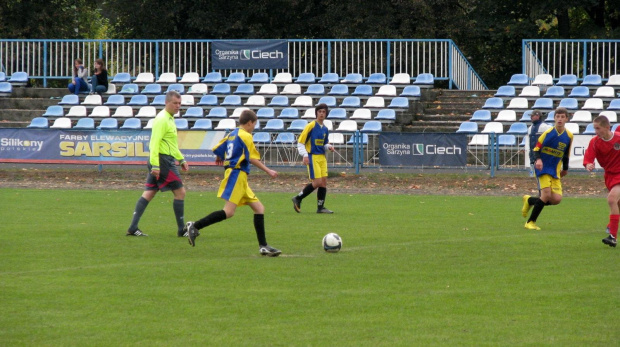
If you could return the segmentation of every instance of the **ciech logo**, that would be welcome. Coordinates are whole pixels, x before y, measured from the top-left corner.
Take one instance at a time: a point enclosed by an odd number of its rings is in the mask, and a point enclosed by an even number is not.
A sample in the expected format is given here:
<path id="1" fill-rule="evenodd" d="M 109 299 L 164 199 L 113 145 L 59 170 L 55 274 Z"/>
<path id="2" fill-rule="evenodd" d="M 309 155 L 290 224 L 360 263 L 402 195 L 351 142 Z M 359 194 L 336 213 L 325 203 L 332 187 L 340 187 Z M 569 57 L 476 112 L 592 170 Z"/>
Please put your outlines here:
<path id="1" fill-rule="evenodd" d="M 426 154 L 435 155 L 459 155 L 462 153 L 462 149 L 456 145 L 450 146 L 440 146 L 436 144 L 432 144 L 414 143 L 412 146 L 412 155 L 422 155 Z"/>
<path id="2" fill-rule="evenodd" d="M 284 59 L 284 53 L 278 50 L 268 52 L 270 51 L 254 50 L 244 49 L 239 52 L 240 56 L 240 60 L 248 60 L 255 59 L 253 60 L 268 59 Z"/>
<path id="3" fill-rule="evenodd" d="M 43 141 L 37 141 L 25 140 L 13 138 L 2 138 L 0 140 L 1 150 L 8 151 L 14 150 L 17 151 L 40 151 L 43 145 Z"/>

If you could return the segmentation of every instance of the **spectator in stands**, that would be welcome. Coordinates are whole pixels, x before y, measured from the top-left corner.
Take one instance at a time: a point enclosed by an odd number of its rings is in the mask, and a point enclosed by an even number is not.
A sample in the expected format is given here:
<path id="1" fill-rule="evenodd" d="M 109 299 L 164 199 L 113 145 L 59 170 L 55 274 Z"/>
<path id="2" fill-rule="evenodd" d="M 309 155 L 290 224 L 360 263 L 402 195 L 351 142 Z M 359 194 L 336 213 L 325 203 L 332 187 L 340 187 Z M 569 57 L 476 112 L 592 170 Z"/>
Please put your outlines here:
<path id="1" fill-rule="evenodd" d="M 84 92 L 88 91 L 88 84 L 87 80 L 88 76 L 88 72 L 86 68 L 85 68 L 81 59 L 75 59 L 74 63 L 73 74 L 72 82 L 68 86 L 69 91 L 74 94 L 78 95 L 80 92 Z"/>
<path id="2" fill-rule="evenodd" d="M 303 163 L 307 166 L 310 181 L 298 195 L 292 198 L 293 205 L 296 212 L 300 213 L 300 207 L 303 199 L 317 189 L 317 213 L 325 213 L 330 214 L 334 212 L 324 207 L 327 189 L 326 190 L 328 173 L 327 170 L 326 150 L 335 151 L 334 147 L 328 143 L 328 129 L 323 123 L 328 113 L 328 106 L 322 102 L 315 107 L 316 120 L 309 123 L 304 129 L 298 138 L 298 152 L 303 158 Z"/>
<path id="3" fill-rule="evenodd" d="M 150 145 L 150 156 L 147 163 L 148 171 L 144 192 L 137 202 L 133 215 L 133 219 L 127 231 L 127 236 L 148 236 L 137 227 L 141 217 L 149 203 L 153 199 L 157 192 L 171 190 L 174 196 L 173 209 L 177 224 L 177 236 L 184 237 L 184 205 L 185 189 L 178 169 L 175 162 L 177 159 L 183 171 L 188 171 L 189 167 L 178 147 L 177 132 L 173 116 L 181 109 L 181 95 L 175 91 L 170 91 L 166 94 L 165 107 L 155 118 L 151 132 Z"/>
<path id="4" fill-rule="evenodd" d="M 554 118 L 555 122 L 555 126 L 547 130 L 538 138 L 536 145 L 533 151 L 535 160 L 535 168 L 541 189 L 541 193 L 540 197 L 532 197 L 528 195 L 523 196 L 522 216 L 526 217 L 529 210 L 533 205 L 532 213 L 525 225 L 525 229 L 536 230 L 541 230 L 535 223 L 538 217 L 545 205 L 556 205 L 560 203 L 562 199 L 562 192 L 561 177 L 564 177 L 568 172 L 570 150 L 573 139 L 573 135 L 569 130 L 565 128 L 565 124 L 568 120 L 568 112 L 566 108 L 562 107 L 557 107 Z"/>
<path id="5" fill-rule="evenodd" d="M 254 212 L 254 226 L 258 241 L 260 254 L 276 258 L 282 251 L 271 247 L 267 243 L 265 234 L 264 217 L 265 208 L 248 185 L 248 176 L 250 172 L 250 163 L 264 171 L 273 178 L 277 177 L 278 173 L 264 165 L 260 160 L 260 155 L 254 144 L 252 133 L 257 123 L 258 119 L 253 110 L 243 110 L 240 115 L 239 120 L 240 126 L 231 132 L 225 137 L 213 148 L 213 152 L 216 156 L 216 164 L 225 166 L 224 178 L 221 182 L 218 193 L 218 197 L 226 201 L 222 210 L 215 211 L 195 222 L 188 221 L 184 230 L 188 235 L 189 243 L 194 247 L 196 238 L 200 235 L 199 230 L 211 225 L 233 217 L 238 206 L 248 205 Z"/>
<path id="6" fill-rule="evenodd" d="M 530 170 L 530 176 L 533 177 L 534 175 L 534 160 L 535 162 L 534 153 L 534 149 L 539 136 L 551 126 L 543 122 L 541 112 L 535 109 L 531 114 L 531 120 L 532 124 L 528 130 L 528 146 L 529 150 Z"/>
<path id="7" fill-rule="evenodd" d="M 604 170 L 604 178 L 606 187 L 609 192 L 607 198 L 607 202 L 610 208 L 609 223 L 606 229 L 610 235 L 602 240 L 603 243 L 615 248 L 617 244 L 617 236 L 620 212 L 620 134 L 612 132 L 609 120 L 604 116 L 597 116 L 593 121 L 594 129 L 596 134 L 590 141 L 584 155 L 583 164 L 588 171 L 594 170 L 595 166 L 594 161 L 597 160 L 600 165 Z"/>
<path id="8" fill-rule="evenodd" d="M 101 59 L 95 59 L 95 66 L 94 75 L 91 80 L 92 86 L 92 90 L 91 94 L 96 93 L 100 95 L 107 91 L 108 87 L 108 73 L 103 60 Z"/>

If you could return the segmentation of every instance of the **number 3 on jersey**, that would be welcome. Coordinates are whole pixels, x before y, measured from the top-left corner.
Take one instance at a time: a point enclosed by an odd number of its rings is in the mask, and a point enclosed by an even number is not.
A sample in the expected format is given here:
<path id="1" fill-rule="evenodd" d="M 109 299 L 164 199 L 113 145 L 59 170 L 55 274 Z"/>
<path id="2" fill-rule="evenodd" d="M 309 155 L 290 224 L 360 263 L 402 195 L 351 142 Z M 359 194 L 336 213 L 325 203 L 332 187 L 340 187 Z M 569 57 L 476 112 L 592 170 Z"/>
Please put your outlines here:
<path id="1" fill-rule="evenodd" d="M 231 158 L 233 151 L 234 147 L 234 143 L 230 142 L 227 145 L 226 157 L 224 158 L 227 160 Z"/>

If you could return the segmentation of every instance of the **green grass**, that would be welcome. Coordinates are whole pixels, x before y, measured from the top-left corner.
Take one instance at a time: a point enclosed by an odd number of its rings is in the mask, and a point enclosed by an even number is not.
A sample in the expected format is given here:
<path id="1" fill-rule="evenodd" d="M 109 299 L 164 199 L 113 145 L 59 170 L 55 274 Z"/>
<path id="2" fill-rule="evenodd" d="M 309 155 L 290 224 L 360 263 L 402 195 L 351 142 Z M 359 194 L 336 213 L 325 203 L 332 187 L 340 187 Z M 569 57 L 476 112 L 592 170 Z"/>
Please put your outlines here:
<path id="1" fill-rule="evenodd" d="M 318 215 L 314 213 L 315 195 L 304 201 L 301 215 L 293 212 L 289 194 L 258 193 L 266 208 L 267 238 L 272 245 L 283 250 L 281 258 L 260 258 L 249 207 L 240 208 L 234 218 L 203 230 L 194 249 L 183 239 L 176 237 L 170 193 L 159 194 L 146 211 L 140 227 L 151 235 L 147 238 L 124 237 L 139 191 L 1 190 L 0 275 L 0 344 L 8 346 L 115 345 L 172 346 L 199 345 L 257 346 L 270 345 L 418 346 L 445 345 L 495 346 L 500 345 L 610 346 L 618 344 L 619 250 L 602 245 L 608 210 L 605 199 L 567 198 L 558 206 L 546 207 L 539 220 L 540 232 L 524 230 L 520 197 L 404 196 L 329 194 L 326 206 L 337 212 L 333 215 Z M 197 219 L 224 205 L 212 192 L 189 192 L 186 201 L 186 220 Z M 345 240 L 342 251 L 335 254 L 324 253 L 320 245 L 323 234 L 336 231 Z"/>

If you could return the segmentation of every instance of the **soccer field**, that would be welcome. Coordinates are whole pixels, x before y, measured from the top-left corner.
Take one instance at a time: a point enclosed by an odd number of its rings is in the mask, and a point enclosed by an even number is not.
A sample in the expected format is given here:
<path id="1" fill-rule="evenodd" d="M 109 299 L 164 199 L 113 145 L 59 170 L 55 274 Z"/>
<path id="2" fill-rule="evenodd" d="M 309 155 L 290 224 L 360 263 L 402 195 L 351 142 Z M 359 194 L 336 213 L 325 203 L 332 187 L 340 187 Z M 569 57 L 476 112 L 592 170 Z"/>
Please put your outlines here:
<path id="1" fill-rule="evenodd" d="M 186 346 L 190 345 L 219 346 L 445 346 L 452 345 L 495 346 L 502 345 L 609 346 L 618 344 L 617 330 L 620 314 L 616 301 L 620 293 L 619 250 L 601 244 L 609 210 L 604 198 L 567 198 L 558 206 L 545 207 L 538 223 L 542 231 L 524 230 L 520 197 L 487 197 L 329 194 L 326 206 L 336 212 L 332 215 L 318 215 L 314 213 L 315 195 L 303 201 L 301 214 L 294 213 L 289 194 L 257 192 L 265 206 L 268 243 L 284 252 L 279 258 L 260 257 L 249 208 L 240 208 L 234 218 L 202 230 L 193 249 L 184 238 L 177 238 L 170 193 L 159 194 L 147 209 L 140 226 L 150 237 L 125 237 L 139 191 L 105 191 L 1 189 L 0 287 L 0 345 L 73 346 Z M 187 192 L 185 220 L 195 220 L 224 205 L 212 192 Z M 321 238 L 328 232 L 337 232 L 344 240 L 342 252 L 332 254 L 322 251 Z"/>

